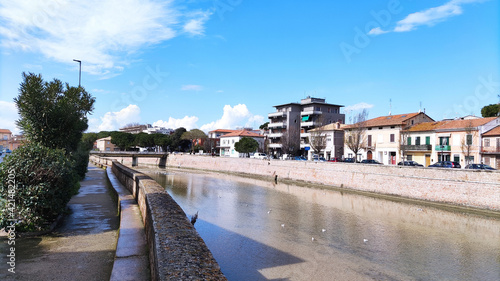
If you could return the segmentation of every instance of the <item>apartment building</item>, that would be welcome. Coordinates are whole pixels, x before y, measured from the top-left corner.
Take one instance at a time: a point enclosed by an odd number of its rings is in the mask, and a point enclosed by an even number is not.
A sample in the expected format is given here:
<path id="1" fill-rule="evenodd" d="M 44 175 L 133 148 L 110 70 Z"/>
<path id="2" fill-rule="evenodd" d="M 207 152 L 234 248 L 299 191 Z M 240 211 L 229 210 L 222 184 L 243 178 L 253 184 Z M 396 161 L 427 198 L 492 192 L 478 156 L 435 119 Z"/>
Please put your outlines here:
<path id="1" fill-rule="evenodd" d="M 335 158 L 342 158 L 344 149 L 344 131 L 341 127 L 342 123 L 336 122 L 331 124 L 330 124 L 310 130 L 309 133 L 311 135 L 309 139 L 309 144 L 311 147 L 308 157 L 310 158 L 312 153 L 315 148 L 320 150 L 318 154 L 328 160 Z M 316 142 L 315 138 L 318 138 L 319 136 L 320 140 Z"/>
<path id="2" fill-rule="evenodd" d="M 270 154 L 277 156 L 285 154 L 297 155 L 298 154 L 303 155 L 310 154 L 311 148 L 307 140 L 311 135 L 309 131 L 315 128 L 336 122 L 345 123 L 345 115 L 340 113 L 341 105 L 332 104 L 326 103 L 326 99 L 310 97 L 310 96 L 297 103 L 289 103 L 275 106 L 276 112 L 268 114 L 269 121 L 268 148 Z"/>
<path id="3" fill-rule="evenodd" d="M 482 163 L 492 166 L 493 168 L 500 169 L 500 124 L 498 126 L 482 134 L 482 145 L 480 151 Z M 499 121 L 498 117 L 496 121 Z"/>
<path id="4" fill-rule="evenodd" d="M 220 156 L 233 157 L 245 157 L 245 155 L 240 153 L 235 150 L 235 143 L 239 142 L 243 137 L 247 137 L 255 139 L 258 142 L 259 146 L 258 150 L 262 150 L 264 147 L 265 136 L 259 134 L 249 130 L 238 130 L 240 131 L 231 132 L 220 136 Z"/>
<path id="5" fill-rule="evenodd" d="M 374 159 L 384 164 L 393 165 L 402 160 L 400 146 L 402 138 L 402 131 L 406 130 L 411 127 L 420 123 L 435 121 L 422 112 L 383 116 L 367 120 L 356 124 L 352 124 L 344 126 L 346 138 L 353 137 L 349 135 L 358 128 L 362 128 L 363 132 L 361 144 L 361 150 L 355 155 L 348 145 L 344 143 L 344 157 L 349 158 L 355 158 L 359 161 L 363 159 Z"/>
<path id="6" fill-rule="evenodd" d="M 6 149 L 10 149 L 11 151 L 13 148 L 11 146 L 12 133 L 10 130 L 6 129 L 0 129 L 0 152 Z"/>
<path id="7" fill-rule="evenodd" d="M 114 145 L 111 141 L 111 136 L 110 136 L 108 137 L 107 137 L 96 140 L 96 146 L 98 150 L 102 152 L 111 151 L 116 151 L 120 149 Z"/>
<path id="8" fill-rule="evenodd" d="M 421 123 L 409 128 L 405 134 L 406 139 L 401 147 L 405 155 L 407 160 L 412 160 L 427 166 L 436 161 L 452 161 L 457 162 L 464 166 L 470 163 L 492 162 L 496 160 L 496 152 L 492 145 L 496 140 L 496 129 L 500 125 L 499 118 L 494 117 L 488 118 L 477 118 L 465 117 L 460 119 Z M 485 153 L 482 153 L 481 145 L 489 147 L 484 149 Z"/>

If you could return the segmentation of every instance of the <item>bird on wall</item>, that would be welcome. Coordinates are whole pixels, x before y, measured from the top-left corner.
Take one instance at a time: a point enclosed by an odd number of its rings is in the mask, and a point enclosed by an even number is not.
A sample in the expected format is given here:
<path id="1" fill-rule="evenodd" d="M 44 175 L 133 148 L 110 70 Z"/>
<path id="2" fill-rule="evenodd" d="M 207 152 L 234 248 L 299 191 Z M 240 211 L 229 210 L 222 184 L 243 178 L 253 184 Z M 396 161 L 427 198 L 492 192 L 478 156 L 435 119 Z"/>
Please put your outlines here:
<path id="1" fill-rule="evenodd" d="M 191 220 L 190 221 L 193 226 L 195 224 L 198 217 L 198 210 L 195 215 L 191 217 Z"/>

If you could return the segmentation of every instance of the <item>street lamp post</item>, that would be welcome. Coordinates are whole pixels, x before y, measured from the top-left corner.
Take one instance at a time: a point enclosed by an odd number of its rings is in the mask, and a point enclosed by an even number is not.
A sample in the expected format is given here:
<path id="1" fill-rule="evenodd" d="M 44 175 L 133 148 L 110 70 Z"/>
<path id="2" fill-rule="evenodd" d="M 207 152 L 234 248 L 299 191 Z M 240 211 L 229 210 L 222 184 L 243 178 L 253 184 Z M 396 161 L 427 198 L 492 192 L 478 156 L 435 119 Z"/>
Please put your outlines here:
<path id="1" fill-rule="evenodd" d="M 81 85 L 81 60 L 78 60 L 74 59 L 72 60 L 79 63 L 79 88 Z"/>

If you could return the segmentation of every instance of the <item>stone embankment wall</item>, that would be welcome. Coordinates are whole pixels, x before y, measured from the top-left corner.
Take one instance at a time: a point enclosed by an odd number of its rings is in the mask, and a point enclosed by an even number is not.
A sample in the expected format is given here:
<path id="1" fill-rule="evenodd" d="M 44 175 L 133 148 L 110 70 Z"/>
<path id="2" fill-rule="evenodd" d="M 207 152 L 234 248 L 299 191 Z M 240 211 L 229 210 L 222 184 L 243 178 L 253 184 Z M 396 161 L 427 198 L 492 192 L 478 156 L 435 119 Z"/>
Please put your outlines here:
<path id="1" fill-rule="evenodd" d="M 140 207 L 146 234 L 147 243 L 149 247 L 149 256 L 152 280 L 226 280 L 219 267 L 208 248 L 178 204 L 166 193 L 163 187 L 147 176 L 113 161 L 112 166 L 113 172 L 122 184 L 130 191 Z M 96 158 L 96 162 L 109 162 L 110 160 Z M 149 160 L 154 162 L 154 158 Z"/>
<path id="2" fill-rule="evenodd" d="M 167 166 L 256 175 L 267 177 L 274 179 L 276 175 L 278 180 L 283 179 L 295 180 L 340 187 L 376 193 L 394 195 L 409 198 L 476 208 L 500 211 L 500 171 L 488 171 L 457 169 L 411 167 L 342 163 L 301 161 L 261 160 L 256 159 L 213 157 L 182 154 L 170 154 L 167 160 Z M 140 164 L 155 164 L 154 159 L 140 159 Z"/>

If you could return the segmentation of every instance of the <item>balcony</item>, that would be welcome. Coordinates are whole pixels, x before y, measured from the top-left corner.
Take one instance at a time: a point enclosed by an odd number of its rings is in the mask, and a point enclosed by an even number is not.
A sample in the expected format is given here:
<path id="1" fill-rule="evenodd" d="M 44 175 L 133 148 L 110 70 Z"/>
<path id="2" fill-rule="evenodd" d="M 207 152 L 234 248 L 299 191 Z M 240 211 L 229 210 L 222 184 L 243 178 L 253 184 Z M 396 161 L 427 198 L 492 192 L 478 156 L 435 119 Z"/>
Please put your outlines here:
<path id="1" fill-rule="evenodd" d="M 300 136 L 300 138 L 307 138 L 311 136 L 311 134 L 309 133 L 301 133 Z"/>
<path id="2" fill-rule="evenodd" d="M 320 126 L 321 124 L 320 122 L 310 121 L 306 122 L 301 122 L 301 127 L 313 127 Z"/>
<path id="3" fill-rule="evenodd" d="M 268 128 L 286 128 L 286 122 L 272 122 L 274 123 L 269 123 L 268 126 Z"/>
<path id="4" fill-rule="evenodd" d="M 312 115 L 320 115 L 323 113 L 320 111 L 302 111 L 301 114 L 301 116 Z"/>
<path id="5" fill-rule="evenodd" d="M 403 150 L 408 151 L 432 151 L 432 145 L 403 145 L 402 148 Z M 435 149 L 440 151 L 441 149 L 440 145 L 437 145 Z M 451 149 L 446 150 L 445 148 L 444 151 L 448 151 Z"/>
<path id="6" fill-rule="evenodd" d="M 447 145 L 436 145 L 435 148 L 435 150 L 439 152 L 442 151 L 451 151 L 451 146 Z"/>
<path id="7" fill-rule="evenodd" d="M 268 118 L 286 117 L 286 112 L 276 112 L 268 114 Z"/>
<path id="8" fill-rule="evenodd" d="M 271 148 L 281 148 L 282 146 L 282 144 L 276 143 L 271 143 L 273 144 L 268 144 L 268 147 Z"/>
<path id="9" fill-rule="evenodd" d="M 267 136 L 270 138 L 281 138 L 283 135 L 283 133 L 271 133 Z"/>
<path id="10" fill-rule="evenodd" d="M 486 154 L 499 154 L 500 152 L 500 146 L 492 146 L 484 147 L 485 146 L 481 147 L 481 153 Z"/>

